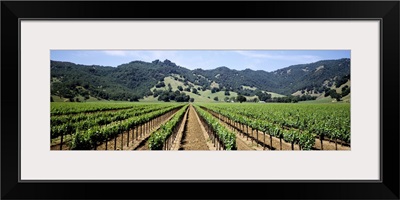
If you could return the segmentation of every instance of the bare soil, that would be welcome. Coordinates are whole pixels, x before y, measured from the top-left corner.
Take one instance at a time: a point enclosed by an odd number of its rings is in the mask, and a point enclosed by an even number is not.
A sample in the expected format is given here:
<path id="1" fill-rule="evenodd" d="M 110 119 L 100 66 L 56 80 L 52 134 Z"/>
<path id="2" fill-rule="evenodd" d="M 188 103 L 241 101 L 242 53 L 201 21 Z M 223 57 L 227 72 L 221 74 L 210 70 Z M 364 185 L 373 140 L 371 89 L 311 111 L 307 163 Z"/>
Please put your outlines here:
<path id="1" fill-rule="evenodd" d="M 182 117 L 182 122 L 178 130 L 178 133 L 175 134 L 177 134 L 175 139 L 172 143 L 172 146 L 170 150 L 179 150 L 181 144 L 180 144 L 182 139 L 183 133 L 185 130 L 189 109 L 187 109 L 185 113 L 183 119 Z"/>
<path id="2" fill-rule="evenodd" d="M 206 143 L 207 142 L 202 131 L 201 124 L 197 118 L 195 109 L 191 106 L 189 106 L 188 117 L 184 132 L 182 136 L 181 146 L 178 150 L 209 150 L 209 148 Z"/>

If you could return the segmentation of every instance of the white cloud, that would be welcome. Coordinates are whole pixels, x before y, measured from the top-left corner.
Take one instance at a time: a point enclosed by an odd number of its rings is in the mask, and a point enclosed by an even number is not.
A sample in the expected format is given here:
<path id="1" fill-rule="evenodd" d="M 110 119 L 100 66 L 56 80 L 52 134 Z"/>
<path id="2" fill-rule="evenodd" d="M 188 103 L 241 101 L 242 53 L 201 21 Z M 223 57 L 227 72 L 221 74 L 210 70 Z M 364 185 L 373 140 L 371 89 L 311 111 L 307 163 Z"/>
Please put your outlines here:
<path id="1" fill-rule="evenodd" d="M 179 57 L 177 52 L 175 51 L 161 51 L 163 50 L 157 51 L 144 51 L 128 50 L 124 51 L 118 50 L 109 50 L 107 51 L 103 51 L 104 54 L 111 56 L 126 57 L 130 57 L 134 59 L 146 61 L 152 61 L 157 59 L 162 60 L 168 59 L 169 60 L 173 61 L 178 60 Z"/>
<path id="2" fill-rule="evenodd" d="M 120 51 L 114 50 L 116 51 L 111 50 L 109 51 L 102 51 L 106 54 L 112 56 L 119 56 L 123 57 L 127 56 L 127 51 Z"/>
<path id="3" fill-rule="evenodd" d="M 257 58 L 261 59 L 262 58 L 266 59 L 283 60 L 287 61 L 306 62 L 314 62 L 320 60 L 321 58 L 317 56 L 311 55 L 282 55 L 280 52 L 280 55 L 276 55 L 267 53 L 260 53 L 249 51 L 234 51 L 237 53 L 244 56 L 251 58 Z"/>

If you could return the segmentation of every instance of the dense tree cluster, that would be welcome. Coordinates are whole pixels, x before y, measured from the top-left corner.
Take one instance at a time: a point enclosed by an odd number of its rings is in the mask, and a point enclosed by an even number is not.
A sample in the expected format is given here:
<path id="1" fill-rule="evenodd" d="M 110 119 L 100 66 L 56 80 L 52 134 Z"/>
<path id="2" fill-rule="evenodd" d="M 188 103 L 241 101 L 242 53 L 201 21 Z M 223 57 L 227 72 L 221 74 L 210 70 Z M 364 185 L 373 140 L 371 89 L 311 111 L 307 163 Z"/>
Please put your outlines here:
<path id="1" fill-rule="evenodd" d="M 208 89 L 213 93 L 223 91 L 228 96 L 235 92 L 239 95 L 248 96 L 257 96 L 259 100 L 268 101 L 272 97 L 267 93 L 259 93 L 259 90 L 270 91 L 287 95 L 299 90 L 305 91 L 323 92 L 334 83 L 339 86 L 346 82 L 350 79 L 350 59 L 340 59 L 338 60 L 328 60 L 307 64 L 292 66 L 271 72 L 247 69 L 239 71 L 230 69 L 226 67 L 221 67 L 211 70 L 206 70 L 200 69 L 190 70 L 177 65 L 169 60 L 162 61 L 158 60 L 151 62 L 135 61 L 114 67 L 91 65 L 81 65 L 68 62 L 51 61 L 51 94 L 68 99 L 76 101 L 76 98 L 83 99 L 88 99 L 91 97 L 108 100 L 116 100 L 135 101 L 144 97 L 154 95 L 158 98 L 161 94 L 154 94 L 149 90 L 154 86 L 159 89 L 167 87 L 164 81 L 165 77 L 173 75 L 176 80 L 183 81 L 185 87 L 179 86 L 178 89 L 181 92 L 185 91 L 197 94 Z M 341 96 L 350 93 L 350 87 L 343 90 Z M 242 86 L 256 87 L 258 90 L 251 90 Z M 330 80 L 327 86 L 322 86 L 325 80 Z M 217 83 L 219 86 L 210 87 L 213 82 Z M 171 92 L 170 84 L 167 89 Z M 337 80 L 333 77 L 342 77 Z M 161 99 L 166 99 L 164 94 Z M 333 92 L 332 96 L 336 97 Z"/>
<path id="2" fill-rule="evenodd" d="M 242 95 L 238 95 L 236 98 L 236 100 L 240 102 L 241 103 L 246 101 L 247 100 L 246 97 L 245 97 Z"/>
<path id="3" fill-rule="evenodd" d="M 344 84 L 349 80 L 350 80 L 350 74 L 349 74 L 345 76 L 344 76 L 341 78 L 337 80 L 336 85 L 337 88 Z"/>
<path id="4" fill-rule="evenodd" d="M 170 90 L 158 90 L 154 89 L 153 92 L 155 98 L 158 97 L 157 100 L 160 101 L 168 102 L 172 101 L 181 102 L 189 102 L 190 98 L 191 100 L 190 96 L 185 94 L 185 93 L 178 90 L 177 89 L 174 93 Z M 193 98 L 193 100 L 192 103 L 194 100 Z"/>
<path id="5" fill-rule="evenodd" d="M 165 87 L 165 83 L 164 82 L 160 82 L 155 85 L 156 88 Z"/>
<path id="6" fill-rule="evenodd" d="M 230 94 L 229 90 L 226 90 L 224 94 L 227 96 L 231 95 Z"/>
<path id="7" fill-rule="evenodd" d="M 260 101 L 269 101 L 267 100 L 271 99 L 271 94 L 264 92 L 263 92 L 259 90 L 256 92 L 256 95 Z"/>
<path id="8" fill-rule="evenodd" d="M 343 97 L 348 95 L 350 92 L 350 87 L 346 85 L 346 87 L 345 85 L 342 89 L 342 95 Z"/>
<path id="9" fill-rule="evenodd" d="M 220 89 L 215 87 L 214 86 L 211 90 L 211 93 L 215 93 L 220 91 Z"/>

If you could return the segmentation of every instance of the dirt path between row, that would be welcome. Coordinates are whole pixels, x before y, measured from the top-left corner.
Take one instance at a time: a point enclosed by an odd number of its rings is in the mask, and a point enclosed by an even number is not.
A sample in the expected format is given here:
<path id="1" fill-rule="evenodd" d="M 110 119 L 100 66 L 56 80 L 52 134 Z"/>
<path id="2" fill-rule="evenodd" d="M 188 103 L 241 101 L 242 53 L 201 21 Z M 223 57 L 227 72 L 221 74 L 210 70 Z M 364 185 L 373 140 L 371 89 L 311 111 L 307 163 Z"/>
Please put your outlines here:
<path id="1" fill-rule="evenodd" d="M 207 144 L 206 139 L 203 133 L 203 129 L 200 127 L 202 126 L 197 117 L 194 109 L 193 106 L 189 106 L 188 117 L 187 122 L 185 126 L 185 130 L 182 136 L 181 146 L 178 150 L 209 150 L 209 148 Z"/>

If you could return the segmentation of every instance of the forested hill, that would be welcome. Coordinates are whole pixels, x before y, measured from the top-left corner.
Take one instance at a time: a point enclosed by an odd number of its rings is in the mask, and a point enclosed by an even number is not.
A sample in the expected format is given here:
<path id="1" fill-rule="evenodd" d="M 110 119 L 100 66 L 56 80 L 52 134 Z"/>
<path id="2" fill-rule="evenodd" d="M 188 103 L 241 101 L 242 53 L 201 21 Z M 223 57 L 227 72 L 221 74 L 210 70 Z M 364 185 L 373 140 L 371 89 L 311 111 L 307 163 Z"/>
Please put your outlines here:
<path id="1" fill-rule="evenodd" d="M 86 97 L 94 97 L 102 99 L 124 100 L 137 99 L 153 95 L 154 86 L 163 86 L 165 77 L 171 77 L 189 87 L 195 86 L 203 91 L 217 89 L 230 91 L 247 96 L 253 96 L 257 90 L 273 92 L 285 95 L 290 95 L 297 91 L 310 90 L 317 92 L 322 92 L 334 84 L 342 81 L 345 76 L 349 78 L 350 72 L 350 59 L 345 58 L 337 60 L 324 60 L 313 63 L 307 64 L 294 65 L 271 72 L 259 70 L 255 71 L 250 69 L 240 70 L 229 69 L 228 67 L 219 67 L 215 69 L 209 70 L 198 69 L 192 70 L 179 66 L 168 60 L 163 61 L 157 60 L 150 62 L 135 61 L 115 67 L 92 65 L 81 65 L 68 62 L 50 61 L 51 71 L 51 94 L 66 98 L 72 98 L 78 95 Z"/>

